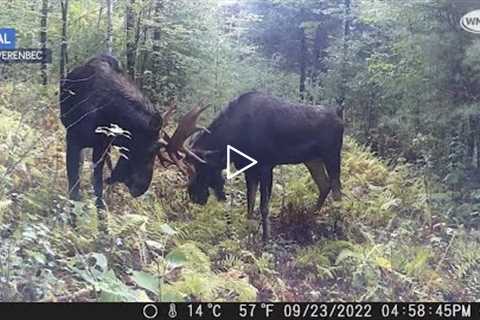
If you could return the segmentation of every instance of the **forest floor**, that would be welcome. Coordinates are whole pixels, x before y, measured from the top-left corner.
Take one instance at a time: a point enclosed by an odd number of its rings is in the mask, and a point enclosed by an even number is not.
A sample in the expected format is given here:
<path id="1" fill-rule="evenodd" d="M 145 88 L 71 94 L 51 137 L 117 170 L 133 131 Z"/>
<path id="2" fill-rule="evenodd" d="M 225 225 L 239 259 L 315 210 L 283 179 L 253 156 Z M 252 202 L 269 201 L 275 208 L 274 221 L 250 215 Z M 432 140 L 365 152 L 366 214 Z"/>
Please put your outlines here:
<path id="1" fill-rule="evenodd" d="M 346 139 L 342 162 L 343 202 L 328 201 L 320 211 L 313 209 L 318 193 L 304 166 L 286 166 L 276 170 L 271 207 L 272 239 L 266 246 L 261 243 L 260 219 L 248 220 L 245 214 L 245 195 L 242 177 L 227 183 L 227 202 L 221 203 L 212 198 L 205 207 L 189 203 L 182 176 L 174 170 L 157 167 L 149 193 L 135 200 L 120 185 L 108 188 L 106 194 L 108 209 L 107 220 L 99 225 L 90 185 L 91 165 L 85 161 L 82 183 L 84 201 L 73 203 L 66 199 L 64 132 L 59 122 L 53 93 L 45 97 L 46 115 L 39 120 L 29 122 L 29 111 L 18 106 L 29 105 L 9 87 L 0 91 L 0 266 L 0 301 L 318 301 L 478 301 L 480 297 L 480 231 L 451 223 L 447 212 L 431 204 L 432 197 L 438 197 L 443 192 L 426 192 L 426 180 L 406 163 L 391 167 L 350 138 Z M 74 229 L 67 222 L 72 211 L 77 216 L 78 226 Z"/>

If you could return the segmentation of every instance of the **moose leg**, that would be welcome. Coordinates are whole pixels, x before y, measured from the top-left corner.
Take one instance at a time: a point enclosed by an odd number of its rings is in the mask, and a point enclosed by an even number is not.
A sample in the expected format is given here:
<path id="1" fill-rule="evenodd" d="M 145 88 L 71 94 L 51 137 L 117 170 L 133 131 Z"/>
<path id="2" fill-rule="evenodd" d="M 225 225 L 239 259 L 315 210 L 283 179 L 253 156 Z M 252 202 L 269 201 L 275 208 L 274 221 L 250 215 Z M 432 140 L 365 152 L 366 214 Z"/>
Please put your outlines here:
<path id="1" fill-rule="evenodd" d="M 105 209 L 105 204 L 103 200 L 103 169 L 105 162 L 106 156 L 109 152 L 108 148 L 100 147 L 94 147 L 93 151 L 92 160 L 94 168 L 93 170 L 94 172 L 93 176 L 94 180 L 93 183 L 94 187 L 94 191 L 96 198 L 96 207 L 100 209 Z"/>
<path id="2" fill-rule="evenodd" d="M 319 197 L 316 204 L 317 210 L 321 208 L 331 189 L 331 185 L 326 173 L 324 163 L 322 160 L 319 159 L 305 162 L 305 164 L 309 171 L 311 175 L 319 190 Z"/>
<path id="3" fill-rule="evenodd" d="M 323 159 L 325 164 L 326 171 L 327 171 L 331 186 L 334 199 L 337 201 L 341 200 L 341 185 L 340 178 L 341 162 L 340 151 Z"/>
<path id="4" fill-rule="evenodd" d="M 248 170 L 245 175 L 247 188 L 247 218 L 249 219 L 253 219 L 254 217 L 254 210 L 256 198 L 256 194 L 258 189 L 259 181 L 259 177 L 258 173 L 254 170 Z"/>
<path id="5" fill-rule="evenodd" d="M 82 148 L 79 146 L 71 142 L 67 137 L 66 163 L 67 169 L 68 187 L 69 193 L 69 197 L 71 200 L 78 201 L 80 200 L 80 179 L 79 177 L 81 164 L 83 163 L 81 154 Z"/>
<path id="6" fill-rule="evenodd" d="M 267 242 L 270 235 L 270 229 L 268 216 L 269 212 L 269 203 L 271 195 L 273 174 L 273 168 L 269 167 L 270 168 L 262 168 L 260 174 L 260 189 L 261 197 L 260 206 L 260 210 L 262 217 L 262 224 L 263 230 L 262 241 Z"/>
<path id="7" fill-rule="evenodd" d="M 112 160 L 111 157 L 110 150 L 106 153 L 105 157 L 105 161 L 107 165 L 107 167 L 110 172 L 110 174 L 113 170 Z"/>

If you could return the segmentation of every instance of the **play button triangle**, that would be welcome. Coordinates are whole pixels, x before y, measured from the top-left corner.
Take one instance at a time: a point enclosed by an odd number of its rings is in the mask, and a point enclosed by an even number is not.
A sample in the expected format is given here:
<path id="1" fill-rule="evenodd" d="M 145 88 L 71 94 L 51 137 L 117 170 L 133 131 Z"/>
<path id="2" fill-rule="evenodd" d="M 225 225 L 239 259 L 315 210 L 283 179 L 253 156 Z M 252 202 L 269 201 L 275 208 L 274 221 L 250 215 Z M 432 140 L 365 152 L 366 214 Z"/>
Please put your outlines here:
<path id="1" fill-rule="evenodd" d="M 252 167 L 258 163 L 258 161 L 230 145 L 227 145 L 227 179 L 231 179 L 247 170 Z M 234 152 L 250 161 L 248 165 L 241 168 L 235 172 L 232 173 L 231 156 L 231 152 Z"/>

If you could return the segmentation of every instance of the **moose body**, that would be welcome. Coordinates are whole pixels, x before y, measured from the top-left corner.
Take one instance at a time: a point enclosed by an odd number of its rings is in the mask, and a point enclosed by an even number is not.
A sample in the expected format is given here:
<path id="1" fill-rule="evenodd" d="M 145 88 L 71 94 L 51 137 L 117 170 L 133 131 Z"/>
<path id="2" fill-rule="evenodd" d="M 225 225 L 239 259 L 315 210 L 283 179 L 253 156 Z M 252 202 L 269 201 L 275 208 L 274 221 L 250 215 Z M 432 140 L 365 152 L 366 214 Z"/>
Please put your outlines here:
<path id="1" fill-rule="evenodd" d="M 84 64 L 72 70 L 61 82 L 61 120 L 66 129 L 66 162 L 70 199 L 79 201 L 80 195 L 79 175 L 81 162 L 81 151 L 85 148 L 93 148 L 93 165 L 94 176 L 93 181 L 97 207 L 104 207 L 102 196 L 103 190 L 103 167 L 112 145 L 123 147 L 126 156 L 119 159 L 107 183 L 122 182 L 126 184 L 133 197 L 141 196 L 149 187 L 152 177 L 155 157 L 160 147 L 159 142 L 159 135 L 162 124 L 162 117 L 150 102 L 140 91 L 124 74 L 118 61 L 113 57 L 106 55 L 97 55 Z M 117 136 L 97 132 L 98 127 L 110 127 L 113 123 L 129 133 Z"/>
<path id="2" fill-rule="evenodd" d="M 208 128 L 209 133 L 205 132 L 198 135 L 193 144 L 193 150 L 213 150 L 205 158 L 206 164 L 195 162 L 196 173 L 190 181 L 189 194 L 194 203 L 205 204 L 209 196 L 209 187 L 214 190 L 216 197 L 220 200 L 224 199 L 224 182 L 221 172 L 226 167 L 226 146 L 231 145 L 257 160 L 258 164 L 246 171 L 247 203 L 249 217 L 253 215 L 256 193 L 260 184 L 260 210 L 262 218 L 263 239 L 267 240 L 269 236 L 268 207 L 272 189 L 273 169 L 276 165 L 305 163 L 320 191 L 317 206 L 321 207 L 331 189 L 335 198 L 340 199 L 341 195 L 340 170 L 343 135 L 343 122 L 337 111 L 327 107 L 288 103 L 258 92 L 251 92 L 242 95 L 233 101 L 229 105 L 212 123 Z M 231 159 L 236 167 L 244 167 L 246 160 L 233 154 Z"/>

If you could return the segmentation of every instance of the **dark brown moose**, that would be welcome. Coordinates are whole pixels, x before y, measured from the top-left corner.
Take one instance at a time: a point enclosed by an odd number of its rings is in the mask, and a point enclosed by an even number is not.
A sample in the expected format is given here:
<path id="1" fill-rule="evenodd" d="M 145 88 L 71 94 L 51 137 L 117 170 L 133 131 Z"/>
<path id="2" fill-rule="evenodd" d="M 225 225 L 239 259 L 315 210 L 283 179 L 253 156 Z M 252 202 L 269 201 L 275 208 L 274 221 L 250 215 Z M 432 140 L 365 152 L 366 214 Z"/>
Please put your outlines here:
<path id="1" fill-rule="evenodd" d="M 288 103 L 268 95 L 256 92 L 250 92 L 240 96 L 229 104 L 226 108 L 210 125 L 207 132 L 203 132 L 193 138 L 193 149 L 204 154 L 203 158 L 207 163 L 200 162 L 191 157 L 187 158 L 195 167 L 188 189 L 191 200 L 199 204 L 205 204 L 209 196 L 209 187 L 213 190 L 218 200 L 225 200 L 223 171 L 226 166 L 226 146 L 231 145 L 257 160 L 258 164 L 246 171 L 246 177 L 248 215 L 252 217 L 256 194 L 259 184 L 261 197 L 260 202 L 264 242 L 269 238 L 268 205 L 271 196 L 273 169 L 276 165 L 305 163 L 320 192 L 317 205 L 320 209 L 331 189 L 335 199 L 339 200 L 341 196 L 340 169 L 344 126 L 341 116 L 342 110 L 327 107 Z M 243 167 L 248 164 L 244 158 L 233 155 L 231 159 L 237 168 Z"/>
<path id="2" fill-rule="evenodd" d="M 61 82 L 60 105 L 62 122 L 66 129 L 66 162 L 70 199 L 80 200 L 80 189 L 79 178 L 82 148 L 93 148 L 93 165 L 94 177 L 93 182 L 97 208 L 104 208 L 103 195 L 103 169 L 105 162 L 109 162 L 109 153 L 112 145 L 121 148 L 124 156 L 119 159 L 106 183 L 120 182 L 125 184 L 133 197 L 138 197 L 146 192 L 151 182 L 154 168 L 155 157 L 176 165 L 185 172 L 191 172 L 190 167 L 182 161 L 187 154 L 201 163 L 201 159 L 183 145 L 184 141 L 197 130 L 195 122 L 204 108 L 197 107 L 183 117 L 172 137 L 161 133 L 163 121 L 161 114 L 124 73 L 118 61 L 112 56 L 100 54 L 96 56 L 71 71 Z M 169 118 L 175 109 L 174 105 L 163 116 Z M 164 153 L 169 154 L 171 159 L 165 159 Z"/>

